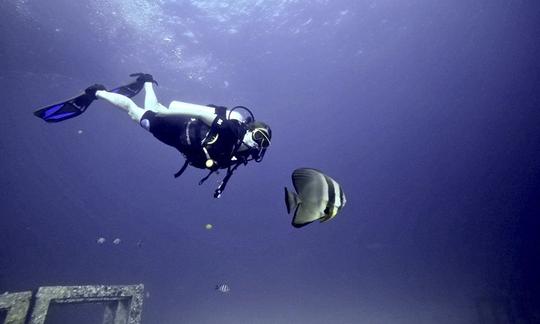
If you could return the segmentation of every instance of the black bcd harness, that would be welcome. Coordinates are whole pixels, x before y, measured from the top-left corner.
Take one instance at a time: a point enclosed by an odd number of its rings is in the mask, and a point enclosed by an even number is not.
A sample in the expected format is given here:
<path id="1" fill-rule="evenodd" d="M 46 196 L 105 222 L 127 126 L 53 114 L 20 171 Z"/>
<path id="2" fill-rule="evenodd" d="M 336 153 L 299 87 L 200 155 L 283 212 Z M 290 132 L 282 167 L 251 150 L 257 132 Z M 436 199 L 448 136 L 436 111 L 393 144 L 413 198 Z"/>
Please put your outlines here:
<path id="1" fill-rule="evenodd" d="M 217 188 L 214 193 L 214 198 L 219 198 L 226 187 L 235 170 L 241 165 L 246 165 L 249 161 L 254 160 L 259 163 L 262 159 L 262 158 L 257 159 L 242 155 L 236 156 L 243 142 L 241 138 L 238 138 L 230 154 L 231 157 L 236 157 L 236 160 L 230 160 L 231 163 L 210 169 L 209 173 L 199 181 L 199 185 L 201 185 L 214 173 L 219 174 L 219 169 L 227 169 L 226 174 Z M 219 132 L 219 127 L 228 117 L 226 114 L 227 108 L 223 106 L 210 105 L 207 105 L 215 109 L 216 116 L 205 139 L 202 142 L 203 147 Z M 179 171 L 174 174 L 174 177 L 177 178 L 181 176 L 190 164 L 193 166 L 194 162 L 189 156 L 184 154 L 185 158 L 185 162 Z M 249 120 L 254 120 L 253 115 L 250 110 L 242 106 L 237 106 L 232 109 L 241 108 L 247 110 L 251 116 Z"/>

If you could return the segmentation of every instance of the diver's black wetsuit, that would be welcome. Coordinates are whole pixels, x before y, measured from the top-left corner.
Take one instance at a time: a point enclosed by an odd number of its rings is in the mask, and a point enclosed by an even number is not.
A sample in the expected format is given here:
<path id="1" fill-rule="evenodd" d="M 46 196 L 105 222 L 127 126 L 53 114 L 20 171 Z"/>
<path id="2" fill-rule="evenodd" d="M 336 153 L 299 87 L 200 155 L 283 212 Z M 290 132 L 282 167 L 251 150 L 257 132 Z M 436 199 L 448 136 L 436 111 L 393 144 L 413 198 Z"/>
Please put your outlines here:
<path id="1" fill-rule="evenodd" d="M 231 158 L 235 153 L 239 146 L 247 130 L 236 120 L 231 120 L 223 119 L 221 124 L 210 127 L 202 121 L 198 119 L 179 115 L 170 115 L 160 114 L 149 110 L 145 112 L 141 119 L 141 124 L 144 119 L 149 121 L 149 130 L 158 140 L 177 149 L 186 156 L 192 165 L 198 168 L 205 168 L 205 164 L 207 157 L 202 149 L 205 147 L 210 157 L 221 167 L 228 167 L 231 163 Z"/>

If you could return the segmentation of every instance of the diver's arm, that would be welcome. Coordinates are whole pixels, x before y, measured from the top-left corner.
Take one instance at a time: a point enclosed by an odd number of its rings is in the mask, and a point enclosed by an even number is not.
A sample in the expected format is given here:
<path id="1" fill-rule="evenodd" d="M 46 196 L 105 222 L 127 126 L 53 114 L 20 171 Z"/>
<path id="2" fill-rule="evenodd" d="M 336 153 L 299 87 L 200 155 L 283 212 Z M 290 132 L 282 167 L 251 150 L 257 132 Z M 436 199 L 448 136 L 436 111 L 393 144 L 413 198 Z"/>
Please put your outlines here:
<path id="1" fill-rule="evenodd" d="M 194 104 L 178 101 L 172 101 L 169 106 L 169 109 L 162 114 L 167 114 L 182 115 L 190 117 L 199 119 L 209 126 L 212 124 L 216 116 L 215 111 L 216 110 L 212 107 Z"/>
<path id="2" fill-rule="evenodd" d="M 163 112 L 161 110 L 160 113 L 167 114 L 171 114 L 188 116 L 192 118 L 197 118 L 199 119 L 209 126 L 211 126 L 217 116 L 215 107 L 195 104 L 185 102 L 177 101 L 172 101 L 169 106 L 169 109 Z M 229 118 L 229 113 L 231 119 L 242 120 L 242 115 L 237 111 L 233 111 L 231 115 L 229 110 L 227 110 L 225 115 Z"/>

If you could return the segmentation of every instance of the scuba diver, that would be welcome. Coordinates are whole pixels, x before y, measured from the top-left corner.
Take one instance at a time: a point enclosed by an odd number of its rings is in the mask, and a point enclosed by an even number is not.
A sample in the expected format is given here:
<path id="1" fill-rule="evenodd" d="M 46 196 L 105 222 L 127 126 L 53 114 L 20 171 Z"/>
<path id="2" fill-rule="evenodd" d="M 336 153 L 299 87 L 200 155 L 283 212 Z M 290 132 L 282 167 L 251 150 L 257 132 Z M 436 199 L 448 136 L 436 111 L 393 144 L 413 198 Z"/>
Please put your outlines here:
<path id="1" fill-rule="evenodd" d="M 159 85 L 150 74 L 136 73 L 129 76 L 136 77 L 135 81 L 108 91 L 102 84 L 96 84 L 87 88 L 84 93 L 60 103 L 44 107 L 34 112 L 36 116 L 48 122 L 58 122 L 75 117 L 83 113 L 94 100 L 102 99 L 127 112 L 132 120 L 154 135 L 157 139 L 181 152 L 185 158 L 185 163 L 174 176 L 179 177 L 189 165 L 197 168 L 209 170 L 209 174 L 200 180 L 199 185 L 220 169 L 226 169 L 227 173 L 213 194 L 216 199 L 220 197 L 234 171 L 241 165 L 245 165 L 250 161 L 261 162 L 271 142 L 272 131 L 268 125 L 255 119 L 251 111 L 243 106 L 237 106 L 230 109 L 222 106 L 210 105 L 204 106 L 172 100 L 168 108 L 159 103 L 153 88 L 153 84 Z M 144 109 L 138 106 L 130 99 L 140 92 L 143 87 L 145 91 Z"/>

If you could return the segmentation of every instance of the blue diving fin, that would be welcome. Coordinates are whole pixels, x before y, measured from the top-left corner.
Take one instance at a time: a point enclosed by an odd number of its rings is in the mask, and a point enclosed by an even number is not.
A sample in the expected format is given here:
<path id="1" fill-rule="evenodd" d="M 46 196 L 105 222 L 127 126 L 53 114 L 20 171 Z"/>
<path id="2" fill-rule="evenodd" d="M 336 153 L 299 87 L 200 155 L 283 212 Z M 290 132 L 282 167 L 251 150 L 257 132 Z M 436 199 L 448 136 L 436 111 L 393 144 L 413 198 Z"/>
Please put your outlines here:
<path id="1" fill-rule="evenodd" d="M 145 82 L 151 82 L 157 85 L 159 84 L 153 79 L 152 75 L 143 73 L 134 73 L 129 75 L 132 77 L 137 77 L 137 79 L 129 84 L 112 89 L 111 92 L 121 94 L 130 98 L 138 94 L 143 88 Z"/>
<path id="2" fill-rule="evenodd" d="M 138 94 L 143 88 L 144 84 L 144 82 L 135 81 L 131 83 L 123 86 L 120 86 L 109 91 L 111 92 L 123 95 L 127 97 L 131 98 Z"/>
<path id="3" fill-rule="evenodd" d="M 96 98 L 86 93 L 84 93 L 69 99 L 62 102 L 47 106 L 39 109 L 34 112 L 35 116 L 40 118 L 49 123 L 59 122 L 64 120 L 73 118 L 83 113 Z"/>
<path id="4" fill-rule="evenodd" d="M 76 117 L 84 112 L 96 98 L 94 93 L 98 90 L 106 90 L 103 86 L 97 84 L 86 89 L 85 92 L 77 96 L 58 103 L 46 106 L 35 111 L 34 114 L 36 117 L 40 118 L 49 123 L 59 122 Z M 110 92 L 121 94 L 130 98 L 138 94 L 143 89 L 145 80 L 141 76 L 145 76 L 147 75 L 140 73 L 130 75 L 138 77 L 136 80 L 126 85 L 120 86 L 112 89 Z M 149 74 L 148 75 L 152 82 L 156 83 Z"/>

